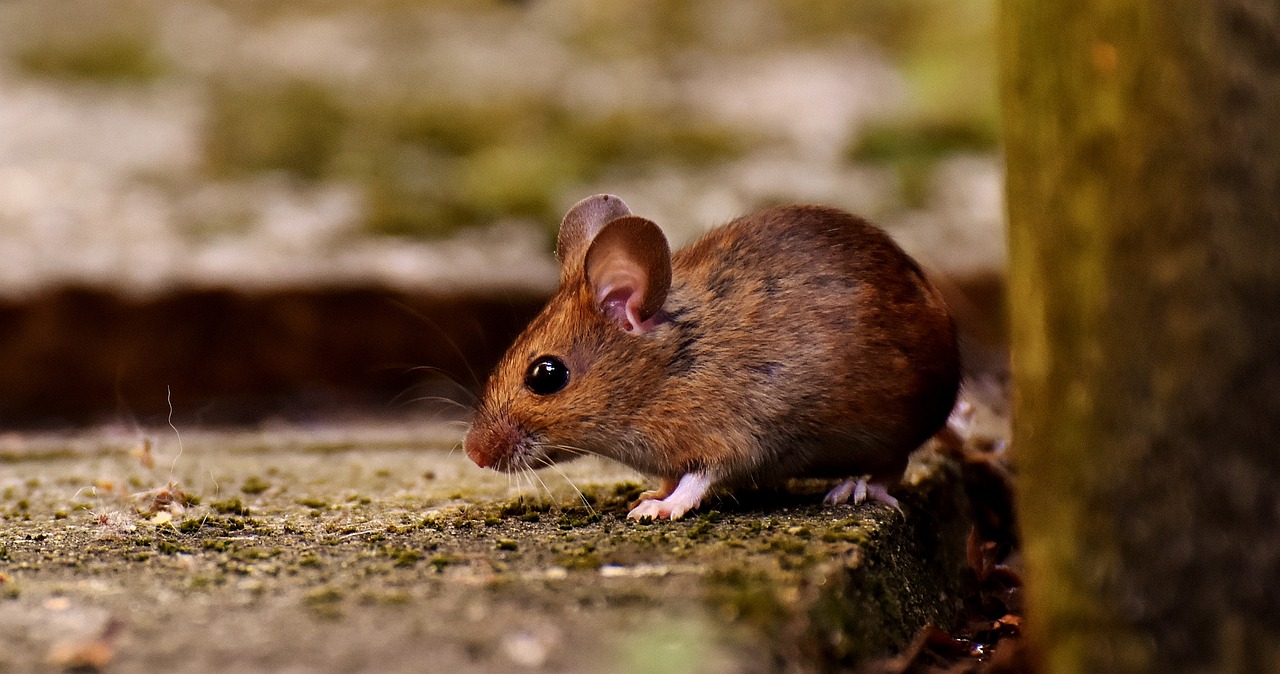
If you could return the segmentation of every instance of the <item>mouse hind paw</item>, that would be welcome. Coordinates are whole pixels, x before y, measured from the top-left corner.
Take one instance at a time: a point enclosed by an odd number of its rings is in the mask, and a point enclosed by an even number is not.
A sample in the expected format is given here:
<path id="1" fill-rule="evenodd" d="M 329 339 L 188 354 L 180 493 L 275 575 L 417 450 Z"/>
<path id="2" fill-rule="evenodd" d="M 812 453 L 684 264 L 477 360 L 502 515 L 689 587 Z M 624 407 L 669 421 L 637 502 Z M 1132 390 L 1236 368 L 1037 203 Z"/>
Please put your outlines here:
<path id="1" fill-rule="evenodd" d="M 858 480 L 848 479 L 839 483 L 826 494 L 823 500 L 823 504 L 827 506 L 843 505 L 852 499 L 855 504 L 865 499 L 865 490 L 866 486 L 864 480 Z"/>
<path id="2" fill-rule="evenodd" d="M 888 488 L 883 484 L 876 482 L 868 482 L 865 478 L 856 480 L 852 479 L 844 480 L 828 492 L 824 498 L 823 503 L 828 506 L 842 505 L 846 503 L 859 504 L 869 499 L 883 503 L 892 507 L 901 513 L 902 509 L 897 499 L 888 493 Z"/>
<path id="3" fill-rule="evenodd" d="M 865 484 L 865 499 L 881 502 L 893 508 L 902 514 L 902 509 L 898 500 L 889 494 L 887 485 L 874 482 L 870 482 Z"/>

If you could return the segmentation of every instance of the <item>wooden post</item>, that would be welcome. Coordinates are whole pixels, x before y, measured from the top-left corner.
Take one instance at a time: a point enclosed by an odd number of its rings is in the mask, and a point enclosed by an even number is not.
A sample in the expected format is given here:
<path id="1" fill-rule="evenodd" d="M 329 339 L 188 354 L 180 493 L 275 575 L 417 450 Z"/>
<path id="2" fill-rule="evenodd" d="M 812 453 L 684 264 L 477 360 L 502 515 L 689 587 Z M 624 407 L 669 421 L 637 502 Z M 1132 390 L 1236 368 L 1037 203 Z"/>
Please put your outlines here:
<path id="1" fill-rule="evenodd" d="M 1044 672 L 1280 672 L 1280 3 L 1275 0 L 1002 0 L 1002 104 L 1005 123 L 1010 227 L 1010 292 L 1015 393 L 1014 435 L 1027 572 L 1029 638 Z"/>

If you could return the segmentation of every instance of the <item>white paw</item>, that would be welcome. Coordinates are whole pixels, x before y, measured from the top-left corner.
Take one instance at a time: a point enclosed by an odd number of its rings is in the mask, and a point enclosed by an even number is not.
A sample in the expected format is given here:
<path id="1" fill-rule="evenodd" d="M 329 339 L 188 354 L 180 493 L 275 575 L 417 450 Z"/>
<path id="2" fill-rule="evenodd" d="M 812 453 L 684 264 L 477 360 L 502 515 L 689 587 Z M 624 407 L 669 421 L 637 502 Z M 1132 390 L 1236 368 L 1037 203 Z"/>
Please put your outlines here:
<path id="1" fill-rule="evenodd" d="M 647 518 L 657 521 L 664 518 L 672 520 L 681 518 L 685 513 L 698 506 L 712 484 L 711 478 L 705 473 L 690 473 L 682 476 L 673 491 L 666 498 L 645 500 L 637 504 L 628 514 L 628 518 L 636 520 Z"/>
<path id="2" fill-rule="evenodd" d="M 667 500 L 651 499 L 640 502 L 628 513 L 628 519 L 639 520 L 647 518 L 657 521 L 663 519 L 675 520 L 680 518 L 691 509 L 688 505 L 681 503 L 672 503 Z"/>

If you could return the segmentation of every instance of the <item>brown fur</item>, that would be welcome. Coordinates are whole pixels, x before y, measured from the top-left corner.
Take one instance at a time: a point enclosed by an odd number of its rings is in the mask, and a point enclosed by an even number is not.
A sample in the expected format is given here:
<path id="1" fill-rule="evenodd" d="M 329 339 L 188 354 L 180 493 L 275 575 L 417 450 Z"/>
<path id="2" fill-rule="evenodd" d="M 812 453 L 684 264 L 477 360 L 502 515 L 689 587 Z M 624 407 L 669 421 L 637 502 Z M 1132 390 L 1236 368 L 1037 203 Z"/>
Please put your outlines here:
<path id="1" fill-rule="evenodd" d="M 615 459 L 645 473 L 671 480 L 695 470 L 709 470 L 719 487 L 772 483 L 800 475 L 842 477 L 868 474 L 885 482 L 899 479 L 909 453 L 943 426 L 957 395 L 959 368 L 955 331 L 948 307 L 917 265 L 880 230 L 847 212 L 816 206 L 775 207 L 721 226 L 671 257 L 671 287 L 649 333 L 637 334 L 621 330 L 601 309 L 583 271 L 581 244 L 562 263 L 562 285 L 543 311 L 517 339 L 488 382 L 465 447 L 478 464 L 510 470 L 590 453 Z M 547 353 L 561 358 L 572 372 L 569 384 L 559 393 L 541 397 L 524 388 L 524 375 L 531 362 Z"/>

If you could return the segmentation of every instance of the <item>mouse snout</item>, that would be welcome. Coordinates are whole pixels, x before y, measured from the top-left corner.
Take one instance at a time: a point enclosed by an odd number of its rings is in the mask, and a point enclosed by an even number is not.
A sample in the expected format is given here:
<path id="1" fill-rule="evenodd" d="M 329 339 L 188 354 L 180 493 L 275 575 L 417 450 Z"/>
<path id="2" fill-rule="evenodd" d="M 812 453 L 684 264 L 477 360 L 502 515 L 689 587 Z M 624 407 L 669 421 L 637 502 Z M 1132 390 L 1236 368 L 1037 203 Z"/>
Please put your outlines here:
<path id="1" fill-rule="evenodd" d="M 488 438 L 492 434 L 486 432 L 480 427 L 473 425 L 466 435 L 464 442 L 465 453 L 478 466 L 483 468 L 492 467 L 493 461 L 492 441 Z"/>
<path id="2" fill-rule="evenodd" d="M 464 449 L 469 458 L 479 467 L 503 470 L 510 466 L 511 456 L 519 439 L 519 431 L 510 423 L 494 422 L 478 418 L 472 425 L 464 439 Z"/>

